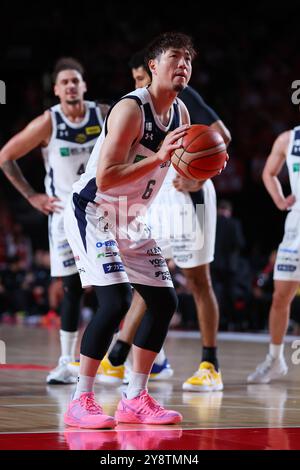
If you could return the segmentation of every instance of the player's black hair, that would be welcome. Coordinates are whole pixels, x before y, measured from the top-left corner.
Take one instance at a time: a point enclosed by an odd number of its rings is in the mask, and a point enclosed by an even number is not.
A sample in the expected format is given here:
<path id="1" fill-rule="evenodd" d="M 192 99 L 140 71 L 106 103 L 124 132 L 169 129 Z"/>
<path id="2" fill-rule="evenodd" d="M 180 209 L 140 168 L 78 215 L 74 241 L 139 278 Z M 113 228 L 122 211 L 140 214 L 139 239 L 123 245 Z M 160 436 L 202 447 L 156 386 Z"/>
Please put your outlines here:
<path id="1" fill-rule="evenodd" d="M 177 32 L 166 32 L 158 36 L 150 43 L 146 49 L 145 60 L 146 64 L 148 64 L 149 60 L 157 58 L 160 54 L 171 48 L 179 49 L 184 48 L 188 50 L 190 54 L 192 59 L 196 56 L 196 52 L 194 48 L 193 42 L 191 37 L 183 33 Z"/>
<path id="2" fill-rule="evenodd" d="M 145 69 L 149 76 L 151 76 L 151 73 L 149 69 L 148 64 L 145 60 L 146 51 L 144 48 L 143 50 L 137 51 L 130 59 L 128 64 L 131 69 L 135 69 L 141 67 L 142 67 Z"/>

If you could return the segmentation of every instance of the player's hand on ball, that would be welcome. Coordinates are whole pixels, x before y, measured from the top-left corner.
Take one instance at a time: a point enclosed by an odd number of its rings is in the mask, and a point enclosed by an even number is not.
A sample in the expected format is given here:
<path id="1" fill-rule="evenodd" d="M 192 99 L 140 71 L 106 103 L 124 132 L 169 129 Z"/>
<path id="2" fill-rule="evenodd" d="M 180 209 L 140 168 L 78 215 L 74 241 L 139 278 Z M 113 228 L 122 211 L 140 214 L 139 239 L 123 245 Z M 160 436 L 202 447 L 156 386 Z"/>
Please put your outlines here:
<path id="1" fill-rule="evenodd" d="M 158 156 L 160 160 L 165 161 L 170 159 L 173 152 L 177 149 L 181 147 L 181 140 L 184 135 L 186 135 L 187 130 L 190 126 L 186 124 L 184 125 L 179 127 L 167 134 L 167 135 L 163 141 L 160 149 L 159 150 L 156 155 Z"/>
<path id="2" fill-rule="evenodd" d="M 225 169 L 227 165 L 227 163 L 229 159 L 229 156 L 228 153 L 223 166 L 219 171 L 219 174 L 221 174 L 224 169 L 225 171 Z"/>

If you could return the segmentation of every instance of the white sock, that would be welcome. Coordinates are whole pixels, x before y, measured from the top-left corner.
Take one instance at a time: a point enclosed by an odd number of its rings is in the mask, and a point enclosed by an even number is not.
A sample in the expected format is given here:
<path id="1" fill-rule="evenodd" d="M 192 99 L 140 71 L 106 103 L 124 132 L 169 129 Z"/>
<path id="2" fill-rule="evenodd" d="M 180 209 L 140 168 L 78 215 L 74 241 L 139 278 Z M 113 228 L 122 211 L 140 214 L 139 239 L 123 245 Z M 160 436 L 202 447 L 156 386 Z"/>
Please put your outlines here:
<path id="1" fill-rule="evenodd" d="M 131 371 L 128 386 L 126 392 L 126 396 L 128 399 L 132 399 L 136 397 L 140 394 L 141 391 L 146 390 L 147 390 L 147 384 L 149 376 L 149 374 L 144 374 L 138 373 Z"/>
<path id="2" fill-rule="evenodd" d="M 70 361 L 74 361 L 75 359 L 75 353 L 78 335 L 78 332 L 67 332 L 69 331 L 60 330 L 60 334 L 61 354 L 61 358 L 63 358 L 66 360 Z"/>
<path id="3" fill-rule="evenodd" d="M 80 375 L 79 375 L 77 380 L 78 380 L 75 392 L 73 398 L 74 399 L 78 399 L 82 393 L 84 393 L 93 392 L 95 377 Z"/>
<path id="4" fill-rule="evenodd" d="M 166 357 L 163 347 L 157 355 L 155 361 L 156 364 L 161 365 L 162 365 L 166 358 Z"/>
<path id="5" fill-rule="evenodd" d="M 282 357 L 283 357 L 284 345 L 284 344 L 277 345 L 273 344 L 270 344 L 269 347 L 269 353 L 272 357 L 276 359 Z"/>

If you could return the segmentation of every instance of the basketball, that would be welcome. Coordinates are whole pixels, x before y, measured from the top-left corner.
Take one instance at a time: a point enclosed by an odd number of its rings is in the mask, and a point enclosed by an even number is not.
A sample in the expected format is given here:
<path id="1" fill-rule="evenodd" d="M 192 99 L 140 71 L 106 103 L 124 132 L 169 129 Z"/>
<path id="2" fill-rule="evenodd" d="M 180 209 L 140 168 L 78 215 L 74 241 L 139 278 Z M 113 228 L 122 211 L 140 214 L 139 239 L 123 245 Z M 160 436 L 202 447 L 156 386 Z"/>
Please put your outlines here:
<path id="1" fill-rule="evenodd" d="M 180 175 L 190 179 L 204 180 L 215 176 L 220 173 L 225 166 L 228 159 L 225 143 L 220 133 L 206 125 L 191 125 L 186 134 L 182 139 L 182 147 L 175 150 L 171 158 L 172 164 Z"/>

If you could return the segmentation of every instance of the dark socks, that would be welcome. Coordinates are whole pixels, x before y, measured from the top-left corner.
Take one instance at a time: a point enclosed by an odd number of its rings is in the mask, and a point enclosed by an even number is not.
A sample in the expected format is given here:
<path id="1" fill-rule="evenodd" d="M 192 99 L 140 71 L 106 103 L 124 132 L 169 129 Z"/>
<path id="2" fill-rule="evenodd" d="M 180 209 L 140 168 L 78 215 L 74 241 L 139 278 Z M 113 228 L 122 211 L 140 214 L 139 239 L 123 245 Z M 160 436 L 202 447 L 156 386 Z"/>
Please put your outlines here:
<path id="1" fill-rule="evenodd" d="M 215 367 L 216 371 L 220 370 L 219 369 L 219 365 L 217 357 L 217 347 L 203 347 L 202 352 L 202 362 L 206 361 L 212 363 Z"/>
<path id="2" fill-rule="evenodd" d="M 118 339 L 110 352 L 108 356 L 108 358 L 112 365 L 115 366 L 123 365 L 125 362 L 129 353 L 131 346 L 131 345 L 123 341 Z"/>

